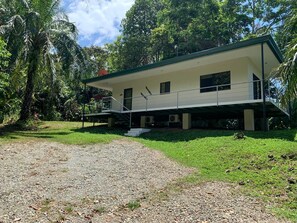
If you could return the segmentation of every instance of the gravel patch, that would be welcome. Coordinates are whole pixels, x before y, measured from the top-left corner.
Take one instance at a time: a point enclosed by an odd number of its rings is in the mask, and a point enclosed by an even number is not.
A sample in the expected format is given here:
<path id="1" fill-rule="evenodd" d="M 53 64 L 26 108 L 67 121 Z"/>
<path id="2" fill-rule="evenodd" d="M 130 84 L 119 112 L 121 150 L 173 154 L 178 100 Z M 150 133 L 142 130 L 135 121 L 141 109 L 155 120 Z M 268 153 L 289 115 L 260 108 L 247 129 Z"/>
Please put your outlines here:
<path id="1" fill-rule="evenodd" d="M 193 169 L 183 167 L 167 158 L 159 152 L 145 148 L 142 144 L 125 139 L 121 139 L 105 145 L 100 144 L 84 146 L 67 145 L 44 141 L 34 141 L 23 143 L 14 143 L 0 146 L 0 223 L 13 222 L 131 222 L 266 222 L 284 222 L 265 212 L 263 204 L 257 200 L 239 195 L 233 185 L 219 182 L 207 183 L 177 191 L 164 189 L 176 184 L 177 180 L 194 172 Z M 163 189 L 170 192 L 162 193 Z"/>
<path id="2" fill-rule="evenodd" d="M 165 187 L 167 183 L 187 175 L 194 170 L 185 168 L 166 158 L 160 153 L 146 148 L 138 143 L 126 140 L 118 140 L 106 145 L 72 146 L 51 142 L 29 142 L 22 144 L 13 144 L 2 146 L 0 150 L 1 167 L 0 172 L 0 222 L 51 222 L 68 220 L 78 222 L 87 222 L 92 218 L 93 214 L 107 211 L 111 212 L 119 207 L 144 196 L 153 191 Z"/>
<path id="3" fill-rule="evenodd" d="M 161 222 L 176 223 L 191 223 L 195 222 L 204 223 L 239 223 L 243 222 L 250 223 L 283 223 L 289 221 L 278 219 L 273 215 L 266 212 L 264 204 L 260 201 L 256 199 L 240 195 L 239 194 L 239 188 L 231 184 L 220 182 L 208 182 L 201 185 L 185 189 L 177 193 L 171 193 L 160 201 L 159 202 L 151 201 L 143 202 L 141 207 L 133 211 L 127 211 L 113 216 L 113 218 L 110 218 L 110 214 L 99 216 L 95 222 L 105 222 L 146 223 L 157 223 Z"/>

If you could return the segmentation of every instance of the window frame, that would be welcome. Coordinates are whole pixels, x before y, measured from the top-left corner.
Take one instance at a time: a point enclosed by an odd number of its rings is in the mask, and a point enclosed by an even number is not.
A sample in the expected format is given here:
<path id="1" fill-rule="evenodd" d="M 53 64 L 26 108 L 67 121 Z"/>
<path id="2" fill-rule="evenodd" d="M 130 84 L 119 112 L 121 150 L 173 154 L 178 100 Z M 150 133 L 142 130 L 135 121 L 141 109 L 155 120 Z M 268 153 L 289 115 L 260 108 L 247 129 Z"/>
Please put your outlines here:
<path id="1" fill-rule="evenodd" d="M 210 74 L 202 75 L 200 77 L 200 93 L 216 92 L 218 88 L 218 91 L 228 90 L 231 90 L 231 71 L 222 71 L 224 72 L 219 72 Z M 214 83 L 220 81 L 220 79 L 216 77 L 220 76 L 218 75 L 228 75 L 227 79 L 228 83 Z M 206 79 L 210 79 L 211 85 L 202 87 L 203 79 L 206 80 Z"/>
<path id="2" fill-rule="evenodd" d="M 161 82 L 160 85 L 160 94 L 170 94 L 171 86 L 171 82 L 169 81 L 165 81 L 167 82 Z M 163 86 L 165 87 L 162 87 Z"/>

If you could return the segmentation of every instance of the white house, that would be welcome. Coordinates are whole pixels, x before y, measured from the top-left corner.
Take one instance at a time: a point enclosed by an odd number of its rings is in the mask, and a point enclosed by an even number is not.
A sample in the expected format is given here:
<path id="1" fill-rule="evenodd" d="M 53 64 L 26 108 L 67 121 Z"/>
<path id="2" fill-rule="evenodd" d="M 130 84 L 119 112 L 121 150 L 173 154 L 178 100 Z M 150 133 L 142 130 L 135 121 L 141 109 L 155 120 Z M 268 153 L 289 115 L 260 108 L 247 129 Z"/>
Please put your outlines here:
<path id="1" fill-rule="evenodd" d="M 130 124 L 143 127 L 147 125 L 172 124 L 179 125 L 188 130 L 197 120 L 212 119 L 244 119 L 244 130 L 255 130 L 255 118 L 262 118 L 264 125 L 268 117 L 288 115 L 280 108 L 277 102 L 276 94 L 270 95 L 268 80 L 269 75 L 273 69 L 277 68 L 283 59 L 280 50 L 270 35 L 210 49 L 187 55 L 177 57 L 137 68 L 88 79 L 82 81 L 85 85 L 112 91 L 112 97 L 103 99 L 104 106 L 101 113 L 84 114 L 85 117 L 90 116 L 108 117 L 109 125 L 113 124 L 114 120 L 124 117 L 131 118 Z"/>

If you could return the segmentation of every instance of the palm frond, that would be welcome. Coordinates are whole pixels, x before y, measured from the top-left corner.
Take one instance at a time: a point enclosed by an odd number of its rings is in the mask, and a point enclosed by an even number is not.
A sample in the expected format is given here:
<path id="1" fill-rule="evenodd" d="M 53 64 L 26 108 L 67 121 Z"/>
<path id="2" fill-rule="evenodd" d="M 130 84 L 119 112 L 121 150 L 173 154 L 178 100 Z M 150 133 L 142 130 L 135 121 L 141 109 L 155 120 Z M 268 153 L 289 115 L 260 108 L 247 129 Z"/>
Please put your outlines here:
<path id="1" fill-rule="evenodd" d="M 86 56 L 85 55 L 82 49 L 77 43 L 75 39 L 72 32 L 70 36 L 68 32 L 57 30 L 51 30 L 51 31 L 53 42 L 53 44 L 55 47 L 63 65 L 63 70 L 65 70 L 68 74 L 70 70 L 82 69 L 85 65 Z"/>
<path id="2" fill-rule="evenodd" d="M 4 35 L 10 32 L 12 32 L 16 35 L 20 35 L 23 31 L 25 26 L 25 22 L 22 17 L 21 15 L 15 15 L 10 18 L 10 20 L 5 24 L 0 26 L 0 34 Z"/>
<path id="3" fill-rule="evenodd" d="M 22 7 L 23 7 L 28 10 L 30 9 L 29 5 L 27 1 L 28 0 L 18 0 L 18 1 Z"/>

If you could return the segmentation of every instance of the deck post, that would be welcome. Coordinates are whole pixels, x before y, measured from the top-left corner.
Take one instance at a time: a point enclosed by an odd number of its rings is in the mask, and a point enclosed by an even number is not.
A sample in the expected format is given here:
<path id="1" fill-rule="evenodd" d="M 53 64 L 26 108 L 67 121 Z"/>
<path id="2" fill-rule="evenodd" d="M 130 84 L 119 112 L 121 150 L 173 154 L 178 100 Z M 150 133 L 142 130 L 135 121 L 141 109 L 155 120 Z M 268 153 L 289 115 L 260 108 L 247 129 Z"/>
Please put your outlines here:
<path id="1" fill-rule="evenodd" d="M 289 120 L 289 126 L 291 129 L 292 121 L 292 105 L 291 98 L 289 95 L 288 106 Z"/>
<path id="2" fill-rule="evenodd" d="M 182 120 L 182 127 L 185 131 L 186 130 L 191 128 L 191 114 L 189 113 L 183 113 Z"/>
<path id="3" fill-rule="evenodd" d="M 83 108 L 82 123 L 82 128 L 84 128 L 85 118 L 85 112 L 86 98 L 86 82 L 84 85 L 84 91 L 83 104 Z"/>
<path id="4" fill-rule="evenodd" d="M 264 46 L 262 42 L 261 45 L 261 62 L 262 78 L 262 87 L 263 103 L 263 131 L 267 131 L 268 129 L 267 117 L 266 110 L 266 95 L 265 90 L 266 92 L 265 74 L 264 59 Z"/>
<path id="5" fill-rule="evenodd" d="M 145 128 L 146 126 L 145 127 L 146 120 L 146 116 L 141 116 L 140 125 L 141 128 Z"/>
<path id="6" fill-rule="evenodd" d="M 109 127 L 114 127 L 115 123 L 115 119 L 112 117 L 108 117 L 108 127 L 111 128 Z"/>
<path id="7" fill-rule="evenodd" d="M 129 122 L 129 127 L 131 130 L 132 126 L 132 113 L 130 109 Z"/>
<path id="8" fill-rule="evenodd" d="M 252 109 L 244 109 L 244 130 L 253 131 L 255 130 L 254 112 L 254 110 Z"/>
<path id="9" fill-rule="evenodd" d="M 219 92 L 218 86 L 216 86 L 216 90 L 217 102 L 217 107 L 219 104 L 219 94 L 218 90 Z"/>

